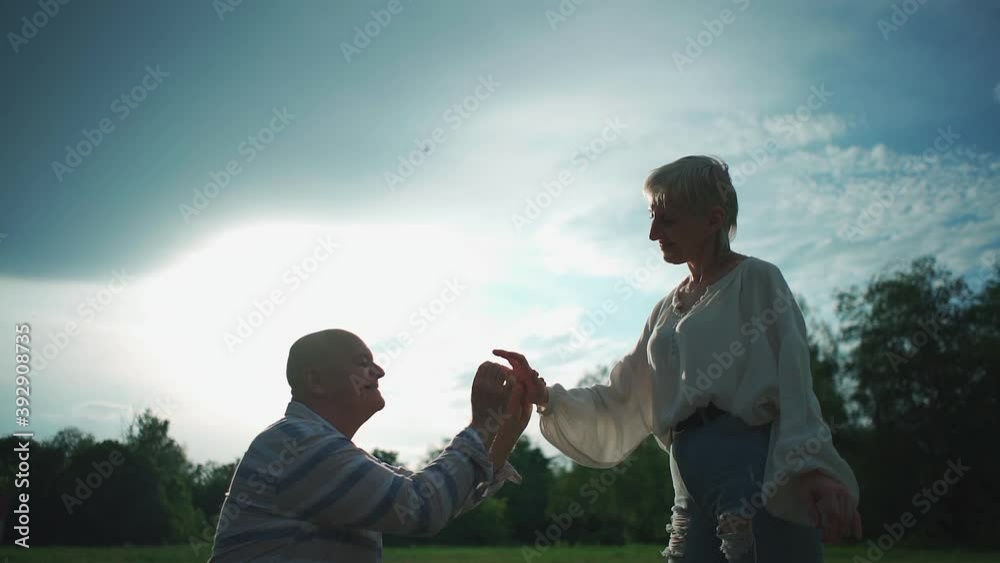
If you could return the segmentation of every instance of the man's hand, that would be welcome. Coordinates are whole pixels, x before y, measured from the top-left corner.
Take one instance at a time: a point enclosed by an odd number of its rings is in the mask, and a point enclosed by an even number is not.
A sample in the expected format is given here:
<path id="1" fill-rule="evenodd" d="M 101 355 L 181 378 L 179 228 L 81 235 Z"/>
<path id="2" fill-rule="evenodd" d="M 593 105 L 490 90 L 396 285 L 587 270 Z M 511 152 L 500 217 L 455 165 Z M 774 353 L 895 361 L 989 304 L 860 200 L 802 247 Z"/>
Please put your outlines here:
<path id="1" fill-rule="evenodd" d="M 525 386 L 525 399 L 530 403 L 545 406 L 548 402 L 548 393 L 546 384 L 544 378 L 539 377 L 538 372 L 532 369 L 524 356 L 520 353 L 497 349 L 493 350 L 493 354 L 508 360 L 513 369 L 513 372 L 518 382 Z"/>
<path id="2" fill-rule="evenodd" d="M 860 539 L 862 535 L 862 527 L 861 516 L 854 507 L 848 489 L 840 482 L 818 471 L 814 471 L 803 476 L 803 484 L 810 509 L 810 515 L 816 525 L 823 529 L 823 542 L 828 543 L 838 542 L 843 536 L 852 535 Z"/>
<path id="3" fill-rule="evenodd" d="M 513 377 L 509 369 L 499 364 L 492 362 L 484 362 L 479 367 L 474 379 L 471 393 L 472 411 L 472 427 L 479 432 L 487 449 L 491 447 L 494 437 L 501 427 L 505 409 L 508 404 L 513 384 Z"/>
<path id="4" fill-rule="evenodd" d="M 504 415 L 504 420 L 493 442 L 490 452 L 494 465 L 497 471 L 505 465 L 507 460 L 531 418 L 532 410 L 532 405 L 526 398 L 523 385 L 518 381 L 514 386 L 509 398 Z"/>

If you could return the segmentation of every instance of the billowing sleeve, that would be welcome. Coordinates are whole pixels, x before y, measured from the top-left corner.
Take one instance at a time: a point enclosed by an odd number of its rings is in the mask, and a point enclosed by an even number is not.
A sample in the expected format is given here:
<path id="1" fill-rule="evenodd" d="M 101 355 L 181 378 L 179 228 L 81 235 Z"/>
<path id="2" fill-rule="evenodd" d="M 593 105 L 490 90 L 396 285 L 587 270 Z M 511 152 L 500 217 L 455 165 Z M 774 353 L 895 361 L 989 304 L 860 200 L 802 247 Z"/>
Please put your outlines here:
<path id="1" fill-rule="evenodd" d="M 764 324 L 764 334 L 773 359 L 777 375 L 777 397 L 778 415 L 771 431 L 771 448 L 769 464 L 779 486 L 787 476 L 789 487 L 781 487 L 785 500 L 802 499 L 799 480 L 802 475 L 818 470 L 844 484 L 849 491 L 856 505 L 859 498 L 859 486 L 853 471 L 833 446 L 832 433 L 822 416 L 820 404 L 813 389 L 806 326 L 803 316 L 780 270 L 775 266 L 769 264 L 754 278 L 756 302 L 755 306 Z M 792 502 L 795 506 L 787 506 L 785 510 L 794 511 L 794 520 L 806 521 L 804 503 Z M 772 325 L 766 324 L 771 317 L 775 319 Z"/>
<path id="2" fill-rule="evenodd" d="M 651 432 L 652 369 L 648 360 L 647 347 L 652 330 L 664 301 L 660 301 L 650 316 L 635 347 L 611 368 L 609 383 L 582 388 L 565 389 L 560 383 L 549 387 L 549 403 L 542 411 L 540 426 L 543 436 L 560 451 L 581 465 L 598 468 L 612 467 L 624 460 Z"/>

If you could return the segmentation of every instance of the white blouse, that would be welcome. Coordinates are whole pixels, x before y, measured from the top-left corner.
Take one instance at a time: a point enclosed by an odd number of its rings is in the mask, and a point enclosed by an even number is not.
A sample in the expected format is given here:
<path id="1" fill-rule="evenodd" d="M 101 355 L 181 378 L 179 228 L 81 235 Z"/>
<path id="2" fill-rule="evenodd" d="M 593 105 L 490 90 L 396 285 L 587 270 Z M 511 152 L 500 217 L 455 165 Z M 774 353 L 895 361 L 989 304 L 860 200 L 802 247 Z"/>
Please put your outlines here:
<path id="1" fill-rule="evenodd" d="M 812 386 L 805 321 L 779 268 L 759 258 L 748 257 L 706 289 L 699 301 L 682 312 L 676 311 L 675 289 L 657 303 L 644 326 L 636 347 L 612 367 L 609 384 L 569 390 L 558 384 L 549 387 L 549 402 L 540 418 L 541 432 L 550 443 L 576 462 L 589 467 L 606 468 L 621 462 L 651 433 L 668 452 L 674 426 L 710 402 L 753 426 L 773 422 L 762 490 L 754 505 L 759 507 L 761 500 L 773 515 L 804 525 L 809 525 L 806 497 L 801 487 L 800 476 L 817 469 L 846 485 L 856 506 L 860 490 L 852 470 L 835 449 Z"/>

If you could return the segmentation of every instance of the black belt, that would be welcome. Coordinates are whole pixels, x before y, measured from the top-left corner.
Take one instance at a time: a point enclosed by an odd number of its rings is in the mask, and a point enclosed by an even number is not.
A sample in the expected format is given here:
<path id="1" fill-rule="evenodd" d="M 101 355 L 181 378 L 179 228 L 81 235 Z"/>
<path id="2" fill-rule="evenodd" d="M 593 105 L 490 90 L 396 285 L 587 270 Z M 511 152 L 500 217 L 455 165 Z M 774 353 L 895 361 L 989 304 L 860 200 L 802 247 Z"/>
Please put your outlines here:
<path id="1" fill-rule="evenodd" d="M 708 406 L 699 408 L 690 416 L 676 425 L 673 432 L 677 433 L 702 426 L 727 413 L 711 403 Z"/>

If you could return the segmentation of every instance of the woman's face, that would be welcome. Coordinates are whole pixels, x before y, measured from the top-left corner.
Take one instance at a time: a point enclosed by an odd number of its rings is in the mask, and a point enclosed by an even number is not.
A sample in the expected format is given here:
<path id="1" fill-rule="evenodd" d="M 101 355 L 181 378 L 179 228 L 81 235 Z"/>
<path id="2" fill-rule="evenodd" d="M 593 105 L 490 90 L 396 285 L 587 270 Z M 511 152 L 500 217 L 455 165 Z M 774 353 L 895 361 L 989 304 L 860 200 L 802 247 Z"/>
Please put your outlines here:
<path id="1" fill-rule="evenodd" d="M 715 216 L 723 210 L 714 207 L 705 217 L 690 213 L 681 207 L 667 204 L 654 204 L 650 208 L 651 227 L 648 239 L 658 242 L 665 261 L 672 264 L 680 264 L 696 260 L 702 256 L 707 243 L 715 234 L 719 227 L 712 225 L 721 224 L 721 219 Z"/>

